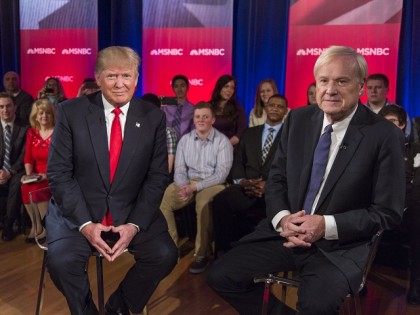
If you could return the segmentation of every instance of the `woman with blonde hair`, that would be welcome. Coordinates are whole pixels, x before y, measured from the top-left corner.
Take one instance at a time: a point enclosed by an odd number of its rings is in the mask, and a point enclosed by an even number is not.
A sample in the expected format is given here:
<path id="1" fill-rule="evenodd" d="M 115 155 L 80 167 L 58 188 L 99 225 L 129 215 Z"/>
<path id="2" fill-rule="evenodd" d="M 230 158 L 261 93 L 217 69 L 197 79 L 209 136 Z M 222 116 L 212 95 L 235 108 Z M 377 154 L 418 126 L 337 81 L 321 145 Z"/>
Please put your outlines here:
<path id="1" fill-rule="evenodd" d="M 255 99 L 255 103 L 253 108 L 251 111 L 249 118 L 249 127 L 261 125 L 265 124 L 266 118 L 266 114 L 264 110 L 264 106 L 268 103 L 269 98 L 273 95 L 279 93 L 275 81 L 272 79 L 265 79 L 260 82 L 257 88 Z"/>
<path id="2" fill-rule="evenodd" d="M 46 176 L 48 153 L 55 123 L 54 110 L 53 105 L 47 98 L 37 100 L 33 103 L 30 118 L 30 122 L 31 128 L 29 128 L 26 135 L 26 139 L 24 159 L 25 174 L 22 178 L 22 200 L 29 216 L 32 224 L 31 230 L 26 240 L 28 242 L 34 242 L 36 236 L 39 238 L 45 237 L 45 232 L 42 228 L 41 220 L 43 219 L 46 213 L 49 200 L 51 196 L 48 186 L 48 181 Z M 35 233 L 42 231 L 39 235 L 35 235 Z M 32 202 L 29 194 L 32 193 Z"/>

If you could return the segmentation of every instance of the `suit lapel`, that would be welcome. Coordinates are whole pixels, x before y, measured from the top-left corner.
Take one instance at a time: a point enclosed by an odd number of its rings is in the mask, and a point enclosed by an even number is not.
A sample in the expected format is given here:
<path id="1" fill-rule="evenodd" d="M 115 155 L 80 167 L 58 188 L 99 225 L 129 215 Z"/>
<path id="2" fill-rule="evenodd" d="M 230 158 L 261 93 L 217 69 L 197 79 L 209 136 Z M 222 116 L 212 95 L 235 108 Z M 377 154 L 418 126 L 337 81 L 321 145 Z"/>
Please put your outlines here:
<path id="1" fill-rule="evenodd" d="M 124 176 L 128 169 L 132 158 L 133 158 L 140 142 L 139 140 L 144 130 L 145 121 L 144 120 L 142 108 L 138 101 L 134 100 L 131 100 L 127 115 L 124 132 L 123 146 L 121 152 L 119 159 L 117 168 L 113 182 L 111 188 L 112 191 L 117 187 L 119 182 L 123 180 Z"/>
<path id="2" fill-rule="evenodd" d="M 91 102 L 89 106 L 90 113 L 86 117 L 88 127 L 92 144 L 99 169 L 105 187 L 109 190 L 110 184 L 109 180 L 110 176 L 109 161 L 109 157 L 108 140 L 107 135 L 105 118 L 104 109 L 101 97 L 101 93 L 97 93 L 94 99 L 90 98 Z"/>
<path id="3" fill-rule="evenodd" d="M 4 140 L 3 127 L 0 123 L 0 137 L 1 141 L 0 150 L 0 160 L 1 164 L 0 165 L 2 165 L 4 157 L 5 150 L 4 145 Z"/>
<path id="4" fill-rule="evenodd" d="M 316 207 L 315 212 L 319 209 L 326 197 L 339 179 L 345 170 L 348 164 L 352 158 L 356 151 L 364 135 L 358 130 L 365 125 L 362 112 L 360 107 L 359 107 L 349 125 L 345 135 L 342 142 L 342 148 L 338 152 L 327 178 Z"/>
<path id="5" fill-rule="evenodd" d="M 320 110 L 314 113 L 311 117 L 308 122 L 304 127 L 305 140 L 303 146 L 304 150 L 303 153 L 303 157 L 302 170 L 300 174 L 300 181 L 298 197 L 299 202 L 299 206 L 302 208 L 310 178 L 313 158 L 314 152 L 320 136 L 323 120 L 323 112 Z M 293 139 L 290 140 L 293 141 Z"/>

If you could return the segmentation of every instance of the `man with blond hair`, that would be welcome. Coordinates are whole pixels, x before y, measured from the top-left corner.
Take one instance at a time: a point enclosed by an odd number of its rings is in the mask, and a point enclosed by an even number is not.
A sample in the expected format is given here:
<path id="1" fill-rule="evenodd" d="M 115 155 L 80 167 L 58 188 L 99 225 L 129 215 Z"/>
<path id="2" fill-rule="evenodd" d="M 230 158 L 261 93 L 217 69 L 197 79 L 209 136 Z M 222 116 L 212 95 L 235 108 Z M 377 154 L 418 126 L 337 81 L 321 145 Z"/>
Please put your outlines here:
<path id="1" fill-rule="evenodd" d="M 314 66 L 317 106 L 306 107 L 290 112 L 283 129 L 279 146 L 270 170 L 265 192 L 267 218 L 260 223 L 255 232 L 244 237 L 238 246 L 234 248 L 213 265 L 208 277 L 209 284 L 241 314 L 257 314 L 261 310 L 263 285 L 253 283 L 253 277 L 281 271 L 299 271 L 300 281 L 297 306 L 299 314 L 337 314 L 342 300 L 351 292 L 357 292 L 362 280 L 362 271 L 366 263 L 373 235 L 379 230 L 392 228 L 400 223 L 404 207 L 405 181 L 403 153 L 403 136 L 399 130 L 358 102 L 364 86 L 367 70 L 365 58 L 350 47 L 331 46 L 321 54 Z M 269 305 L 270 311 L 274 313 L 278 305 L 272 297 Z"/>
<path id="2" fill-rule="evenodd" d="M 129 314 L 140 313 L 160 281 L 172 270 L 177 260 L 177 250 L 167 231 L 165 219 L 159 210 L 159 204 L 168 181 L 167 158 L 164 114 L 154 106 L 133 97 L 138 80 L 138 70 L 140 59 L 136 52 L 127 47 L 112 46 L 99 51 L 94 75 L 101 91 L 58 104 L 57 122 L 50 149 L 47 174 L 53 195 L 46 218 L 48 249 L 48 267 L 52 280 L 66 298 L 72 314 L 98 314 L 92 299 L 85 267 L 93 247 L 110 263 L 119 257 L 127 248 L 132 250 L 135 262 L 105 306 L 107 314 Z"/>

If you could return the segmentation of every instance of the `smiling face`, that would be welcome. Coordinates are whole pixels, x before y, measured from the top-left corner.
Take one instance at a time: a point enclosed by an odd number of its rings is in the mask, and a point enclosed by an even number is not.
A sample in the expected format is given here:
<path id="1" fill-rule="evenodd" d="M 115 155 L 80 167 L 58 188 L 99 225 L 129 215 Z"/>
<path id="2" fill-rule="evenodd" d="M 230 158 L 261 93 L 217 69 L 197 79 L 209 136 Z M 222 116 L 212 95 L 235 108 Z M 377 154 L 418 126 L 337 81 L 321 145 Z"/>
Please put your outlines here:
<path id="1" fill-rule="evenodd" d="M 40 109 L 39 109 L 36 116 L 36 120 L 39 124 L 41 126 L 47 128 L 51 127 L 52 123 L 52 113 L 48 111 Z"/>
<path id="2" fill-rule="evenodd" d="M 111 65 L 96 75 L 96 80 L 99 87 L 107 101 L 114 106 L 121 106 L 129 102 L 133 97 L 138 80 L 138 75 L 134 68 L 123 64 L 119 66 L 115 65 Z"/>
<path id="3" fill-rule="evenodd" d="M 220 92 L 221 99 L 224 101 L 228 101 L 233 95 L 235 92 L 235 83 L 232 79 L 232 81 L 230 81 L 224 85 Z"/>
<path id="4" fill-rule="evenodd" d="M 363 91 L 363 83 L 357 76 L 355 63 L 352 58 L 341 56 L 335 56 L 328 62 L 320 66 L 315 73 L 316 85 L 316 96 L 317 102 L 320 108 L 327 116 L 331 123 L 342 120 L 350 114 L 358 104 L 358 100 Z"/>
<path id="5" fill-rule="evenodd" d="M 197 133 L 204 135 L 211 131 L 212 126 L 215 121 L 215 117 L 213 116 L 212 111 L 208 108 L 199 108 L 194 110 L 193 122 Z"/>
<path id="6" fill-rule="evenodd" d="M 9 97 L 0 97 L 0 119 L 5 122 L 10 122 L 14 121 L 15 117 L 16 108 L 14 104 L 12 99 Z"/>
<path id="7" fill-rule="evenodd" d="M 260 97 L 263 103 L 266 104 L 271 96 L 274 95 L 274 90 L 271 84 L 267 82 L 263 82 L 260 88 L 259 94 L 260 92 Z"/>

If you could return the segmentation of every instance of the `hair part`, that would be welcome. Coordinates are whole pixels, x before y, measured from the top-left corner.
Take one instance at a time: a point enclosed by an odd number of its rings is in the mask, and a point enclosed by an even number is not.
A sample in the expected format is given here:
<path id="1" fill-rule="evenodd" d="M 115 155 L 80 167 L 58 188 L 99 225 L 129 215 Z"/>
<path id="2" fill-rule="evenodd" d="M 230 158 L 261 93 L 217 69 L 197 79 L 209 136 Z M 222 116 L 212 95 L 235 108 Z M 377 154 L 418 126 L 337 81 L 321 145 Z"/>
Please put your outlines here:
<path id="1" fill-rule="evenodd" d="M 11 100 L 14 105 L 14 101 L 12 96 L 6 92 L 0 92 L 0 99 L 3 98 L 7 98 Z"/>
<path id="2" fill-rule="evenodd" d="M 356 52 L 353 48 L 346 46 L 330 46 L 322 52 L 316 61 L 314 67 L 314 77 L 320 68 L 321 67 L 331 62 L 334 58 L 339 57 L 343 57 L 351 59 L 353 62 L 356 77 L 358 78 L 360 83 L 364 85 L 368 70 L 367 63 L 364 57 L 360 54 Z"/>
<path id="3" fill-rule="evenodd" d="M 212 117 L 215 117 L 215 112 L 213 107 L 212 104 L 209 103 L 204 101 L 199 101 L 194 107 L 194 112 L 199 109 L 205 109 L 205 108 L 209 109 L 212 115 Z"/>
<path id="4" fill-rule="evenodd" d="M 388 88 L 389 86 L 389 80 L 387 76 L 385 74 L 381 73 L 374 73 L 376 74 L 372 74 L 367 77 L 366 82 L 370 80 L 377 80 L 382 81 L 385 88 Z"/>
<path id="5" fill-rule="evenodd" d="M 138 69 L 140 65 L 140 57 L 132 48 L 123 46 L 110 46 L 99 51 L 97 57 L 95 67 L 95 75 L 98 75 L 107 68 L 114 65 L 123 66 L 128 66 L 134 68 L 135 72 L 138 77 Z"/>
<path id="6" fill-rule="evenodd" d="M 40 129 L 40 125 L 36 118 L 37 118 L 38 112 L 42 111 L 46 112 L 51 115 L 51 126 L 55 126 L 55 118 L 54 107 L 52 103 L 46 98 L 41 98 L 37 100 L 32 104 L 31 114 L 30 112 L 30 114 L 29 119 L 31 127 L 38 129 Z"/>

